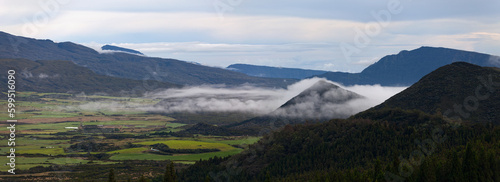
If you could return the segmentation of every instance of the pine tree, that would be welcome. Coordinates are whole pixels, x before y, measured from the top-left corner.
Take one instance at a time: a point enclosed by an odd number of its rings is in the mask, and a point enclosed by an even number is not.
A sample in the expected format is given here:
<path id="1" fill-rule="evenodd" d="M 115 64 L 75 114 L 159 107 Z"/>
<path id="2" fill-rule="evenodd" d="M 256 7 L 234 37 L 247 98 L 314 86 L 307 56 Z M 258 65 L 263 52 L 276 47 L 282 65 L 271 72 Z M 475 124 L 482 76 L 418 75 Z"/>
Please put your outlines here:
<path id="1" fill-rule="evenodd" d="M 271 176 L 269 171 L 267 171 L 266 174 L 265 178 L 265 182 L 270 182 L 271 180 Z"/>
<path id="2" fill-rule="evenodd" d="M 463 177 L 462 176 L 463 173 L 461 169 L 461 164 L 458 156 L 457 151 L 454 151 L 452 155 L 452 158 L 450 162 L 448 162 L 447 166 L 449 170 L 448 172 L 448 176 L 447 176 L 449 181 L 461 181 Z"/>
<path id="3" fill-rule="evenodd" d="M 139 178 L 139 182 L 147 182 L 146 177 L 145 179 L 144 175 L 141 175 L 140 180 Z"/>
<path id="4" fill-rule="evenodd" d="M 175 171 L 173 162 L 169 161 L 167 165 L 166 164 L 166 168 L 164 176 L 164 182 L 175 182 L 177 181 L 177 177 Z"/>
<path id="5" fill-rule="evenodd" d="M 462 168 L 464 177 L 465 180 L 473 182 L 478 181 L 477 169 L 478 169 L 476 164 L 477 164 L 475 152 L 472 148 L 473 148 L 471 144 L 469 144 L 466 146 L 466 150 L 462 164 Z"/>
<path id="6" fill-rule="evenodd" d="M 205 180 L 204 178 L 204 182 L 211 182 L 212 181 L 209 175 L 206 175 Z"/>
<path id="7" fill-rule="evenodd" d="M 433 161 L 433 159 L 429 159 L 431 160 L 425 160 L 420 167 L 420 170 L 417 179 L 417 181 L 436 181 L 436 179 L 434 167 L 431 161 Z"/>
<path id="8" fill-rule="evenodd" d="M 488 160 L 490 165 L 489 169 L 493 172 L 493 177 L 492 175 L 493 181 L 500 181 L 500 172 L 497 171 L 500 171 L 499 166 L 498 167 L 497 162 L 495 158 L 495 154 L 492 152 L 491 151 L 488 155 Z"/>
<path id="9" fill-rule="evenodd" d="M 383 175 L 381 160 L 377 158 L 373 173 L 372 175 L 373 181 L 374 182 L 380 181 L 384 181 L 384 173 Z"/>
<path id="10" fill-rule="evenodd" d="M 108 182 L 116 182 L 115 173 L 113 167 L 110 171 L 109 175 Z"/>

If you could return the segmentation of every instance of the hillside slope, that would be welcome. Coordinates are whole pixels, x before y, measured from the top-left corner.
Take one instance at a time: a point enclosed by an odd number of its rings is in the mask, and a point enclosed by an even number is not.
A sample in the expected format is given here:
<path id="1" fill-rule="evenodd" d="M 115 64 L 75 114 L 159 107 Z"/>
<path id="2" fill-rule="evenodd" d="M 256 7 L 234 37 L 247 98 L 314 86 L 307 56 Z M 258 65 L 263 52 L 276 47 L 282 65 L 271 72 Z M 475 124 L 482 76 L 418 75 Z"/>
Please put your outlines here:
<path id="1" fill-rule="evenodd" d="M 224 69 L 199 65 L 173 59 L 168 59 L 147 57 L 125 53 L 113 53 L 101 54 L 94 50 L 84 46 L 69 42 L 56 43 L 50 40 L 40 40 L 11 35 L 0 31 L 0 58 L 20 58 L 32 60 L 67 60 L 72 61 L 77 65 L 86 67 L 98 74 L 137 80 L 154 80 L 184 85 L 215 84 L 224 84 L 230 86 L 234 85 L 249 84 L 257 86 L 270 87 L 285 87 L 296 80 L 291 79 L 279 79 L 252 77 L 244 74 Z"/>
<path id="2" fill-rule="evenodd" d="M 317 124 L 288 125 L 263 137 L 260 141 L 241 153 L 228 158 L 215 158 L 208 161 L 201 161 L 184 171 L 180 177 L 185 181 L 195 181 L 206 178 L 207 173 L 212 179 L 238 181 L 416 181 L 500 181 L 500 124 L 498 116 L 500 97 L 498 91 L 500 84 L 500 69 L 483 67 L 463 62 L 457 62 L 440 68 L 425 76 L 418 82 L 404 91 L 392 97 L 382 104 L 347 119 L 337 119 Z M 451 107 L 455 111 L 455 105 L 462 105 L 463 112 L 452 113 L 456 115 L 469 114 L 469 118 L 463 117 L 443 116 L 440 111 Z M 470 110 L 466 110 L 467 104 L 471 104 L 477 99 L 477 105 L 469 105 Z"/>
<path id="3" fill-rule="evenodd" d="M 432 114 L 439 112 L 450 118 L 458 118 L 478 122 L 493 122 L 500 125 L 500 87 L 500 73 L 499 69 L 495 68 L 482 67 L 464 62 L 457 62 L 442 67 L 425 76 L 419 81 L 410 87 L 390 98 L 383 103 L 369 110 L 377 110 L 385 108 L 417 109 Z"/>
<path id="4" fill-rule="evenodd" d="M 180 87 L 180 85 L 148 80 L 149 81 L 143 81 L 111 77 L 97 74 L 86 68 L 76 65 L 69 61 L 34 61 L 23 59 L 0 59 L 0 79 L 7 80 L 7 72 L 10 68 L 16 71 L 16 91 L 20 92 L 29 91 L 52 93 L 50 92 L 69 93 L 77 93 L 84 92 L 88 94 L 99 93 L 116 95 L 120 94 L 129 95 L 136 95 L 138 96 L 147 91 L 143 84 L 156 85 L 158 89 L 165 88 Z M 7 82 L 0 82 L 0 87 L 7 88 Z"/>
<path id="5" fill-rule="evenodd" d="M 416 111 L 393 110 L 379 111 L 378 115 L 387 115 L 382 119 L 373 119 L 365 118 L 361 119 L 333 120 L 325 123 L 287 126 L 281 130 L 268 135 L 241 153 L 228 158 L 217 158 L 198 162 L 181 173 L 181 181 L 201 181 L 209 177 L 215 181 L 387 181 L 496 181 L 500 180 L 499 172 L 500 158 L 497 154 L 500 150 L 500 126 L 486 126 L 478 124 L 464 124 L 457 128 L 450 127 L 442 117 L 431 115 Z M 401 165 L 412 169 L 401 172 Z"/>

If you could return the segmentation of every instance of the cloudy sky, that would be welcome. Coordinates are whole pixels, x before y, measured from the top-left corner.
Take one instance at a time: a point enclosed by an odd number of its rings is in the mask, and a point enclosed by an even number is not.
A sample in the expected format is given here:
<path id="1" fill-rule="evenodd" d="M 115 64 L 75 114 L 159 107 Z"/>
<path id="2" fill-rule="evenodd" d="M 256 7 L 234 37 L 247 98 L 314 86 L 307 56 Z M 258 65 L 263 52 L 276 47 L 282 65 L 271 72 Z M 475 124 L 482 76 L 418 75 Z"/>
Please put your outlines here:
<path id="1" fill-rule="evenodd" d="M 500 55 L 500 1 L 496 0 L 376 0 L 276 0 L 272 1 L 256 0 L 91 0 L 84 1 L 70 0 L 44 0 L 22 1 L 0 0 L 0 30 L 17 35 L 45 39 L 51 39 L 57 42 L 70 41 L 90 46 L 110 44 L 136 49 L 150 56 L 180 59 L 213 66 L 225 67 L 234 63 L 247 63 L 251 64 L 339 71 L 357 72 L 386 55 L 425 46 L 447 47 Z"/>

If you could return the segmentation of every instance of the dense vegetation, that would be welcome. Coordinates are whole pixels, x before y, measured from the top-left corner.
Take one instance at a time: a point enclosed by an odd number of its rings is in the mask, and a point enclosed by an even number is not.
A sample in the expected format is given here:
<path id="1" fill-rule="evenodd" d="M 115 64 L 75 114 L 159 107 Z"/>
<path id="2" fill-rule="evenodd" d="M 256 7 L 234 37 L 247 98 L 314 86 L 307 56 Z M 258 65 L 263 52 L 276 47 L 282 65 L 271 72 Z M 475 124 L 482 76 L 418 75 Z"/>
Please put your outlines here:
<path id="1" fill-rule="evenodd" d="M 227 159 L 214 158 L 208 161 L 200 161 L 180 174 L 183 181 L 200 181 L 206 179 L 208 174 L 213 179 L 229 179 L 236 181 L 263 181 L 267 180 L 298 181 L 330 181 L 344 180 L 349 181 L 380 181 L 390 178 L 406 179 L 410 181 L 418 181 L 425 178 L 444 180 L 462 179 L 468 181 L 499 181 L 500 161 L 498 153 L 500 149 L 500 127 L 489 124 L 455 123 L 446 121 L 442 116 L 426 114 L 420 111 L 412 111 L 387 109 L 382 111 L 375 111 L 346 120 L 334 120 L 320 124 L 311 124 L 292 126 L 287 126 L 280 131 L 267 136 L 242 153 Z M 402 173 L 399 168 L 399 164 L 410 164 L 402 169 Z"/>
<path id="2" fill-rule="evenodd" d="M 204 123 L 198 123 L 185 130 L 178 132 L 178 134 L 191 134 L 189 135 L 197 134 L 206 135 L 225 136 L 230 136 L 241 135 L 244 133 L 242 132 L 237 130 L 229 129 L 225 127 L 222 127 L 211 125 Z"/>
<path id="3" fill-rule="evenodd" d="M 457 62 L 440 68 L 425 76 L 421 80 L 402 92 L 397 94 L 378 106 L 371 110 L 375 110 L 386 107 L 390 108 L 417 109 L 429 113 L 441 113 L 447 117 L 456 119 L 459 118 L 479 122 L 493 122 L 500 125 L 500 87 L 500 71 L 497 69 L 478 66 L 463 62 Z"/>
<path id="4" fill-rule="evenodd" d="M 150 147 L 155 150 L 152 152 L 155 153 L 162 155 L 169 155 L 183 153 L 199 153 L 216 152 L 221 150 L 215 148 L 209 149 L 173 149 L 162 143 L 156 143 L 158 144 L 150 145 Z"/>

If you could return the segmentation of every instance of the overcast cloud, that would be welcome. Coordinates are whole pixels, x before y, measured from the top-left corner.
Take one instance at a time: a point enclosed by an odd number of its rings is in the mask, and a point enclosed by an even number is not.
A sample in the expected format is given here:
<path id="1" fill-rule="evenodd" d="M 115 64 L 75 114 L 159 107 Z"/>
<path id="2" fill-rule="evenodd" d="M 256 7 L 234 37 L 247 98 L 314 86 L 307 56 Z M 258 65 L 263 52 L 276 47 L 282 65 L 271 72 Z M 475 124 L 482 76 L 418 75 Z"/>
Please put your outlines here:
<path id="1" fill-rule="evenodd" d="M 174 58 L 214 66 L 224 67 L 234 63 L 243 63 L 340 71 L 358 72 L 384 55 L 397 53 L 401 50 L 417 48 L 421 46 L 447 47 L 500 55 L 500 18 L 500 1 L 492 0 L 473 1 L 467 0 L 444 0 L 440 1 L 422 0 L 377 1 L 365 0 L 342 1 L 310 0 L 312 1 L 286 0 L 267 1 L 261 0 L 240 0 L 236 1 L 216 0 L 194 0 L 190 1 L 172 0 L 147 0 L 143 1 L 125 0 L 90 1 L 59 0 L 15 1 L 0 0 L 1 30 L 17 35 L 60 41 L 71 41 L 84 44 L 111 44 L 136 49 L 150 56 Z M 377 19 L 371 14 L 389 11 L 390 2 L 400 3 L 396 13 L 391 13 L 390 21 L 377 33 L 370 36 L 367 44 L 359 48 L 356 53 L 346 57 L 341 50 L 340 43 L 354 44 L 356 36 L 368 26 L 377 25 Z M 217 11 L 214 5 L 225 7 L 227 11 Z"/>

